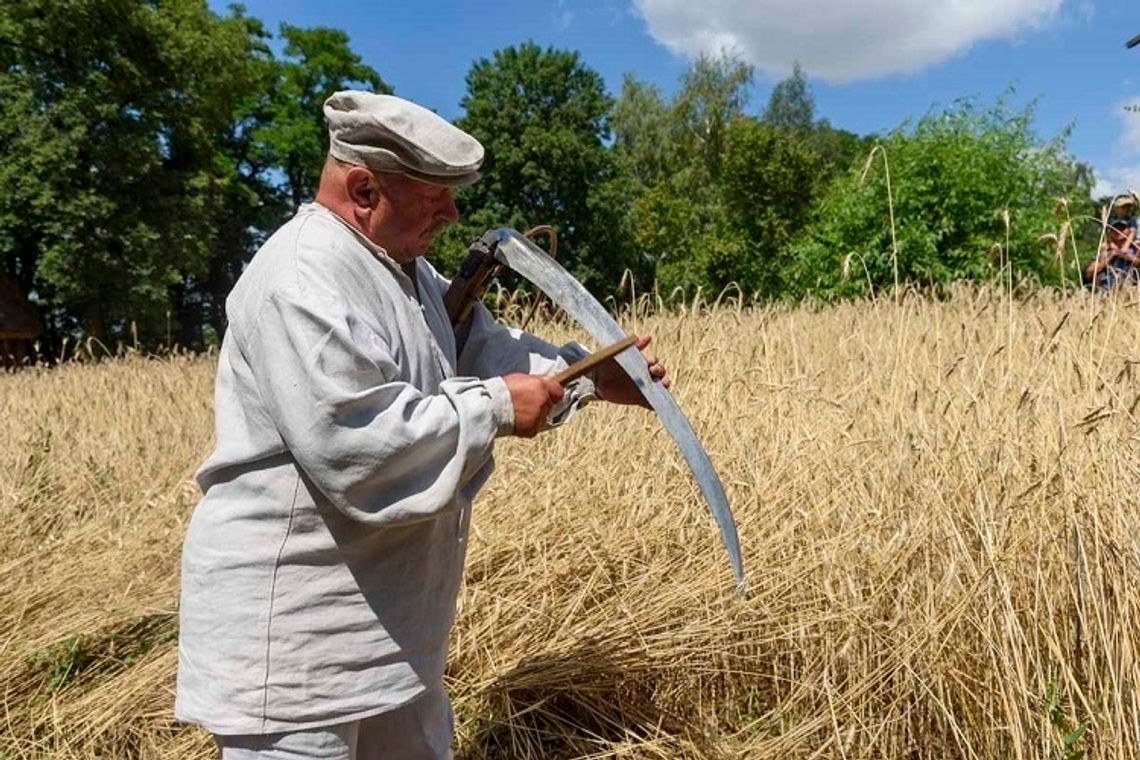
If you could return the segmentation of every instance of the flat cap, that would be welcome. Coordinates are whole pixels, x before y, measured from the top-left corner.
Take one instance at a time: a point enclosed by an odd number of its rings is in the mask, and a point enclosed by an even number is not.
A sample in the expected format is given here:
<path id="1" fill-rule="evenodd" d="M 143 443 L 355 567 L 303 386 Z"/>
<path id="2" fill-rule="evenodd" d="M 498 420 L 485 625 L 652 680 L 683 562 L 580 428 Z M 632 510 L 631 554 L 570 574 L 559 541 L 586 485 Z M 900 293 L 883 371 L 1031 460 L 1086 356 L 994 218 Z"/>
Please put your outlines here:
<path id="1" fill-rule="evenodd" d="M 394 96 L 349 90 L 335 93 L 324 102 L 324 113 L 329 128 L 330 154 L 341 161 L 383 172 L 397 172 L 431 184 L 454 186 L 470 184 L 480 178 L 478 170 L 484 158 L 484 147 L 473 137 L 426 108 Z"/>

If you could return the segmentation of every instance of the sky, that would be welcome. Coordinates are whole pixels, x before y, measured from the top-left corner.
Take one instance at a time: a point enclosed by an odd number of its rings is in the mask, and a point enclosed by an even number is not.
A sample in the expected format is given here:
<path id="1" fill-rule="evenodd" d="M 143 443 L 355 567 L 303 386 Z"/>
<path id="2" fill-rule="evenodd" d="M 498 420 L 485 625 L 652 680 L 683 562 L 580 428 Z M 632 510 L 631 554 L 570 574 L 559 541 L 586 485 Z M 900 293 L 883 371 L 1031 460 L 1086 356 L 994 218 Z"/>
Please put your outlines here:
<path id="1" fill-rule="evenodd" d="M 466 73 L 474 61 L 491 56 L 497 49 L 531 40 L 541 45 L 578 51 L 584 64 L 599 72 L 615 96 L 626 73 L 658 86 L 669 96 L 696 55 L 730 49 L 756 67 L 750 112 L 761 113 L 772 87 L 799 61 L 813 90 L 817 116 L 858 134 L 883 133 L 964 97 L 989 105 L 1011 88 L 1016 108 L 1035 103 L 1037 134 L 1049 139 L 1070 128 L 1067 146 L 1076 158 L 1094 167 L 1098 196 L 1140 187 L 1140 114 L 1125 110 L 1126 104 L 1140 104 L 1140 48 L 1125 50 L 1124 42 L 1140 32 L 1136 0 L 540 0 L 393 2 L 351 3 L 340 0 L 245 0 L 246 13 L 262 20 L 273 31 L 283 22 L 303 26 L 333 26 L 349 33 L 352 48 L 401 95 L 453 119 L 461 115 Z M 223 13 L 230 2 L 209 1 L 212 9 Z"/>

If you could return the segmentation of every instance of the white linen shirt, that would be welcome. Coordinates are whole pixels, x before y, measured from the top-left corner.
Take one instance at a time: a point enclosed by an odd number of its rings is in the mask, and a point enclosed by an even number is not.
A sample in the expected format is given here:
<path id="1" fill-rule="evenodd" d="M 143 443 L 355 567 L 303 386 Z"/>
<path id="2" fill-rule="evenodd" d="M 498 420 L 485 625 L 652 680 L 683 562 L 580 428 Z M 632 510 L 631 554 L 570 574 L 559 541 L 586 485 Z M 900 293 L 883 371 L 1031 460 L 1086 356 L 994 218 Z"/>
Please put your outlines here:
<path id="1" fill-rule="evenodd" d="M 216 448 L 197 474 L 204 496 L 193 512 L 183 550 L 176 716 L 218 734 L 277 733 L 355 720 L 403 705 L 441 682 L 464 560 L 471 501 L 491 473 L 493 441 L 513 429 L 513 409 L 503 373 L 557 371 L 586 352 L 575 343 L 560 350 L 532 336 L 497 325 L 480 305 L 460 356 L 442 300 L 447 284 L 422 257 L 416 261 L 415 284 L 398 265 L 324 206 L 305 205 L 257 252 L 226 302 L 229 327 L 220 352 L 215 391 Z"/>

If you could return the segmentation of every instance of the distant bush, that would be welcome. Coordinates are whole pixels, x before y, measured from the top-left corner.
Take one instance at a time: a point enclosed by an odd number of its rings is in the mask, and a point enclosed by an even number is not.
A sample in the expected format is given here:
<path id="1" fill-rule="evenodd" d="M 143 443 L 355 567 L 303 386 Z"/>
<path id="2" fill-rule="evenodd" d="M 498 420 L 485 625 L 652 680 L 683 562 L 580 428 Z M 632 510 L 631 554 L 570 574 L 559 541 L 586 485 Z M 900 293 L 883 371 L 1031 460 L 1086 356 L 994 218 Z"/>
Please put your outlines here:
<path id="1" fill-rule="evenodd" d="M 889 134 L 863 164 L 837 179 L 823 196 L 817 220 L 792 248 L 780 271 L 784 295 L 795 298 L 811 295 L 824 298 L 858 295 L 891 286 L 897 277 L 900 281 L 920 285 L 936 285 L 962 279 L 980 280 L 997 277 L 1010 266 L 1014 278 L 1059 283 L 1062 274 L 1053 243 L 1041 241 L 1043 235 L 1056 232 L 1059 224 L 1054 212 L 1060 198 L 1088 199 L 1092 177 L 1065 151 L 1066 132 L 1051 140 L 1043 140 L 1032 131 L 1033 109 L 1011 111 L 1005 98 L 984 111 L 963 100 L 941 113 L 930 114 Z"/>

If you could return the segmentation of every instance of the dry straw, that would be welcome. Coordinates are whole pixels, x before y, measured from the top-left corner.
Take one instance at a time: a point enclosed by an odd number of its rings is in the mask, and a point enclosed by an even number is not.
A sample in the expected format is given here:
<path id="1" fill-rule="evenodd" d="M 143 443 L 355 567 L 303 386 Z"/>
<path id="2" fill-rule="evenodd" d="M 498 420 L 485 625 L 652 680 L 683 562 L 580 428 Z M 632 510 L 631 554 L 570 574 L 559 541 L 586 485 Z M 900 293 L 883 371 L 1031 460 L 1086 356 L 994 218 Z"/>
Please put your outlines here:
<path id="1" fill-rule="evenodd" d="M 918 298 L 818 307 L 747 309 L 737 301 L 707 312 L 697 303 L 670 317 L 631 309 L 625 326 L 652 332 L 675 377 L 675 388 L 723 477 L 738 519 L 752 591 L 738 598 L 717 533 L 669 440 L 648 412 L 591 407 L 569 426 L 530 442 L 504 440 L 497 450 L 499 470 L 479 500 L 448 676 L 457 711 L 458 749 L 467 758 L 1080 758 L 1140 758 L 1140 595 L 1135 591 L 1140 555 L 1137 342 L 1140 314 L 1132 297 L 1038 296 L 1012 303 L 1004 290 L 964 290 L 939 303 Z M 187 477 L 210 448 L 212 359 L 134 357 L 0 377 L 0 683 L 0 758 L 210 758 L 209 737 L 171 721 L 178 552 L 195 492 Z M 547 321 L 538 327 L 558 341 L 572 335 L 568 326 Z"/>

